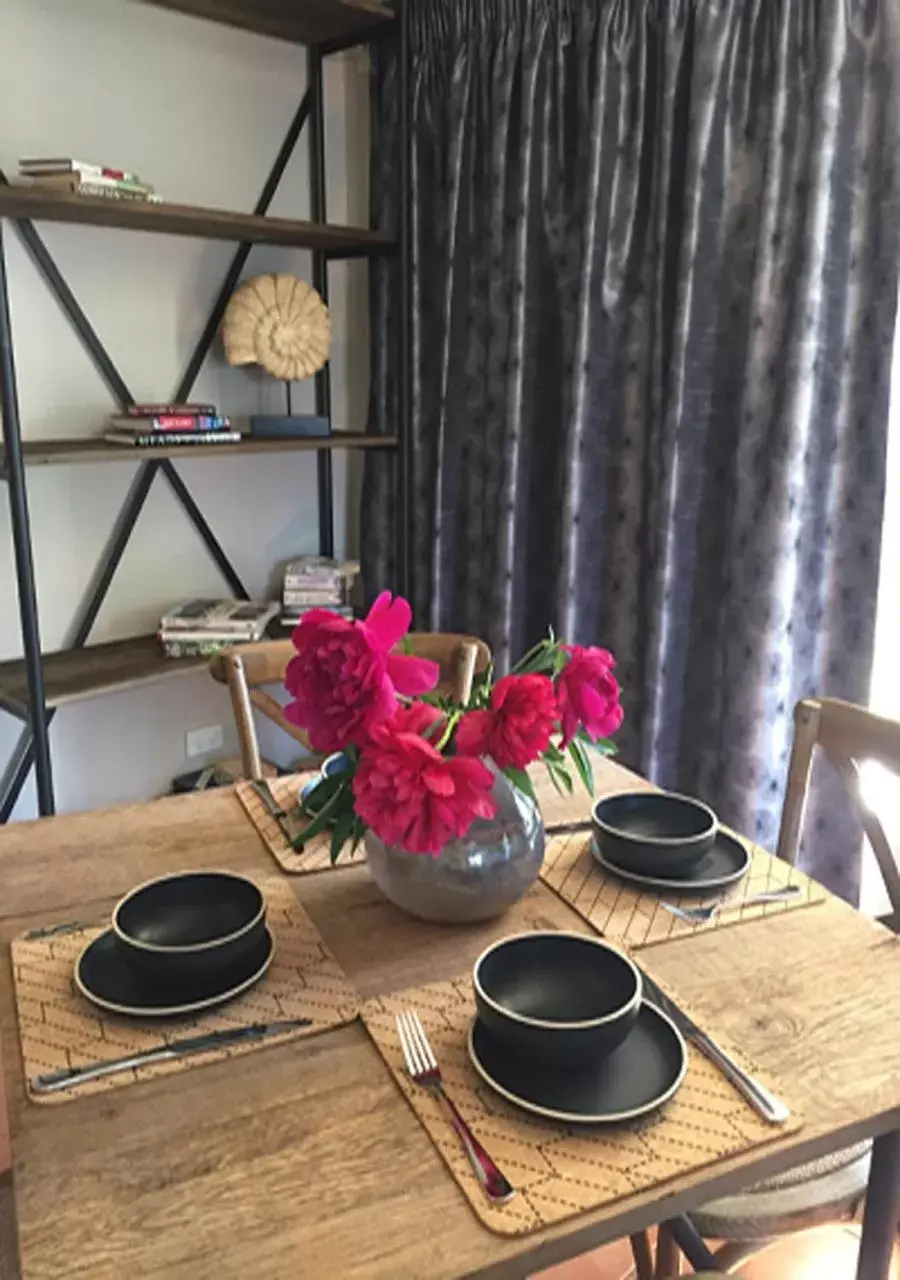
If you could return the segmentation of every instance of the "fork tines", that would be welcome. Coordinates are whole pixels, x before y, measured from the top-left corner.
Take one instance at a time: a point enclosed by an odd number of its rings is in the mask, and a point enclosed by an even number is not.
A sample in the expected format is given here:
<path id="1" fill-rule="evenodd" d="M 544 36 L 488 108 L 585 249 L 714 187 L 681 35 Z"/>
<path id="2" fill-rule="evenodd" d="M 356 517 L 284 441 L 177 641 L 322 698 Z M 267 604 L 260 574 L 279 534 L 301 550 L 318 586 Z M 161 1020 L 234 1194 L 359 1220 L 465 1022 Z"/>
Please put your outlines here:
<path id="1" fill-rule="evenodd" d="M 396 1016 L 396 1026 L 408 1073 L 414 1078 L 427 1072 L 437 1070 L 437 1062 L 417 1012 L 413 1010 L 408 1010 Z"/>

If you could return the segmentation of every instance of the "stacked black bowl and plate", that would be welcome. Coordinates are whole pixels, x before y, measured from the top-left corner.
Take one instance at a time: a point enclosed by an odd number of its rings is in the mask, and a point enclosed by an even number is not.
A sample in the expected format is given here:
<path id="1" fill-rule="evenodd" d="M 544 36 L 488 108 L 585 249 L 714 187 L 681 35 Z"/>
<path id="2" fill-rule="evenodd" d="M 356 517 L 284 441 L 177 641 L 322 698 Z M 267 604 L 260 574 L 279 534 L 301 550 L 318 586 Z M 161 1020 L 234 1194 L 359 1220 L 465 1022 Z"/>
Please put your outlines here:
<path id="1" fill-rule="evenodd" d="M 661 1106 L 678 1090 L 687 1068 L 687 1052 L 681 1035 L 669 1018 L 644 998 L 641 973 L 626 955 L 599 938 L 575 933 L 535 932 L 509 937 L 488 948 L 475 963 L 473 979 L 477 1016 L 469 1032 L 468 1051 L 475 1070 L 487 1085 L 515 1106 L 548 1119 L 573 1124 L 614 1124 L 637 1118 Z"/>
<path id="2" fill-rule="evenodd" d="M 638 791 L 612 795 L 595 803 L 592 813 L 592 853 L 601 867 L 627 883 L 652 891 L 701 894 L 719 890 L 740 881 L 749 868 L 750 852 L 743 844 L 720 829 L 715 812 L 699 800 L 669 792 Z"/>
<path id="3" fill-rule="evenodd" d="M 212 1008 L 245 992 L 263 977 L 274 957 L 274 942 L 266 923 L 266 902 L 258 886 L 246 877 L 223 871 L 185 872 L 152 880 L 129 893 L 113 910 L 112 927 L 93 940 L 78 957 L 73 980 L 84 997 L 108 1012 L 141 1018 L 182 1016 Z"/>

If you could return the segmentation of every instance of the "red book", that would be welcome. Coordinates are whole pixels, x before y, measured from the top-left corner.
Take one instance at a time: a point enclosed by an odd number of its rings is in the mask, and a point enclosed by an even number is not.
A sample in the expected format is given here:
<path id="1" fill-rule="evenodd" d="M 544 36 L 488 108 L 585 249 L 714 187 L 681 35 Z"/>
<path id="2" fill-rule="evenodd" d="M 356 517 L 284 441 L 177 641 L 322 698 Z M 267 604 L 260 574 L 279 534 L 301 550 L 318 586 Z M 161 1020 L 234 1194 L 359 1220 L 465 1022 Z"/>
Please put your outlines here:
<path id="1" fill-rule="evenodd" d="M 181 415 L 165 414 L 139 417 L 128 415 L 115 415 L 110 418 L 110 425 L 117 429 L 136 433 L 157 432 L 215 432 L 229 428 L 231 424 L 229 418 L 216 415 L 185 414 Z"/>
<path id="2" fill-rule="evenodd" d="M 128 417 L 139 418 L 162 416 L 216 416 L 216 406 L 208 404 L 168 402 L 170 403 L 139 403 L 129 406 L 126 411 Z"/>

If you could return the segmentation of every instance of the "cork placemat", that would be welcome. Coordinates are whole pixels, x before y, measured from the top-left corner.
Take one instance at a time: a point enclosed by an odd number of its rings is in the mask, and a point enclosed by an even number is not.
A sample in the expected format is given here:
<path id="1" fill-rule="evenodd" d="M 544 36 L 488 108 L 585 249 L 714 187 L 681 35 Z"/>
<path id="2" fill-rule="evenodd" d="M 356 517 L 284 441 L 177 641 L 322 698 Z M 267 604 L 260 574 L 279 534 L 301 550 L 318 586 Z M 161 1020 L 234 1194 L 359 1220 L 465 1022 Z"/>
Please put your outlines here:
<path id="1" fill-rule="evenodd" d="M 393 1077 L 481 1222 L 502 1235 L 524 1234 L 607 1204 L 765 1143 L 802 1126 L 799 1115 L 777 1129 L 761 1120 L 713 1064 L 691 1047 L 685 1080 L 671 1102 L 645 1118 L 617 1126 L 573 1127 L 542 1120 L 508 1104 L 480 1079 L 469 1062 L 465 1041 L 474 1012 L 470 977 L 427 985 L 365 1002 L 361 1016 Z M 406 1009 L 417 1009 L 442 1071 L 447 1091 L 468 1123 L 518 1192 L 506 1206 L 492 1206 L 480 1189 L 438 1099 L 408 1079 L 395 1026 L 395 1015 Z"/>
<path id="2" fill-rule="evenodd" d="M 299 852 L 293 849 L 260 798 L 247 781 L 239 781 L 235 788 L 239 800 L 266 847 L 285 873 L 297 875 L 333 869 L 330 854 L 331 833 L 324 832 L 315 837 Z M 277 802 L 289 815 L 290 830 L 302 831 L 304 821 L 297 808 L 301 788 L 317 774 L 313 771 L 269 779 L 269 786 Z M 361 842 L 353 853 L 346 846 L 335 866 L 338 868 L 359 863 L 365 860 L 364 846 Z"/>
<path id="3" fill-rule="evenodd" d="M 746 921 L 814 905 L 827 899 L 827 890 L 791 865 L 766 853 L 761 847 L 742 840 L 752 851 L 750 866 L 742 880 L 722 893 L 730 905 L 707 923 L 693 924 L 679 919 L 659 904 L 668 895 L 627 883 L 604 869 L 592 856 L 590 830 L 549 836 L 540 878 L 606 938 L 635 949 L 700 932 L 731 927 Z M 786 902 L 741 906 L 743 900 L 759 893 L 791 884 L 797 885 L 802 892 Z M 703 905 L 718 899 L 708 894 L 696 897 L 675 891 L 669 896 L 681 906 Z"/>
<path id="4" fill-rule="evenodd" d="M 358 1014 L 358 996 L 312 922 L 281 876 L 258 878 L 267 902 L 267 922 L 276 944 L 270 969 L 254 988 L 229 1003 L 202 1015 L 162 1021 L 119 1017 L 96 1008 L 77 992 L 72 978 L 75 961 L 82 950 L 104 928 L 78 926 L 40 936 L 25 934 L 12 941 L 11 952 L 19 1034 L 28 1093 L 33 1102 L 54 1104 L 199 1067 L 352 1022 Z M 182 1037 L 291 1018 L 311 1018 L 310 1025 L 250 1043 L 231 1045 L 165 1062 L 157 1062 L 47 1094 L 33 1092 L 28 1083 L 34 1076 L 69 1066 L 85 1065 L 155 1048 Z"/>

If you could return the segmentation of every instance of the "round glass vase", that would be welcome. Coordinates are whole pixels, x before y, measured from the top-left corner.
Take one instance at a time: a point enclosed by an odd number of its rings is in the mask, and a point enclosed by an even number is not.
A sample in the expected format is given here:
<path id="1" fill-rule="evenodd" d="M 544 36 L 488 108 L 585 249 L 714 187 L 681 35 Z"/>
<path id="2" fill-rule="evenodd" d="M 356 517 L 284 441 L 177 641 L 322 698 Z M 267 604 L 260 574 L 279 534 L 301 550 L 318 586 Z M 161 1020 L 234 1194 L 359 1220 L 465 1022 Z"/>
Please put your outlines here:
<path id="1" fill-rule="evenodd" d="M 495 777 L 492 795 L 498 807 L 493 819 L 476 819 L 466 836 L 450 842 L 438 856 L 415 854 L 394 846 L 386 846 L 370 829 L 364 837 L 369 869 L 380 890 L 393 904 L 419 919 L 441 923 L 469 923 L 498 917 L 525 894 L 537 878 L 543 861 L 545 845 L 544 826 L 538 805 L 492 767 Z"/>

